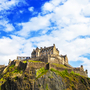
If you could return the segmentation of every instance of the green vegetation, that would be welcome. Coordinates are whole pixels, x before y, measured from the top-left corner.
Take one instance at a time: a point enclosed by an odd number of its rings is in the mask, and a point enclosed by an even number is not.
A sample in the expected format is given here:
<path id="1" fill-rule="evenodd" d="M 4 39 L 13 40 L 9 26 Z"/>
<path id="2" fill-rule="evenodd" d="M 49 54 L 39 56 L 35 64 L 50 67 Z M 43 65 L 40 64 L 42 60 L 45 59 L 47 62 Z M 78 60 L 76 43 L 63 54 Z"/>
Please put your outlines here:
<path id="1" fill-rule="evenodd" d="M 80 74 L 76 73 L 73 72 L 75 71 L 71 71 L 70 75 L 71 73 L 73 76 L 73 74 L 77 76 L 80 76 Z"/>
<path id="2" fill-rule="evenodd" d="M 69 68 L 65 66 L 65 65 L 53 63 L 51 63 L 57 67 L 67 68 Z"/>
<path id="3" fill-rule="evenodd" d="M 51 71 L 53 71 L 57 74 L 63 77 L 65 77 L 69 75 L 68 71 L 65 69 L 65 70 L 61 72 L 52 68 L 51 67 Z"/>
<path id="4" fill-rule="evenodd" d="M 23 61 L 23 63 L 27 63 L 27 61 Z"/>
<path id="5" fill-rule="evenodd" d="M 35 63 L 40 62 L 42 61 L 38 61 L 28 60 L 28 62 L 34 62 Z"/>
<path id="6" fill-rule="evenodd" d="M 48 70 L 47 70 L 43 67 L 39 69 L 38 69 L 36 73 L 36 79 L 40 77 L 45 74 Z"/>
<path id="7" fill-rule="evenodd" d="M 16 75 L 14 79 L 17 80 L 18 80 L 18 77 Z"/>
<path id="8" fill-rule="evenodd" d="M 24 80 L 27 80 L 27 77 L 24 77 Z"/>
<path id="9" fill-rule="evenodd" d="M 8 68 L 12 68 L 10 69 L 14 68 L 15 65 L 12 65 Z"/>
<path id="10" fill-rule="evenodd" d="M 46 86 L 46 90 L 49 90 L 48 85 L 47 83 Z"/>
<path id="11" fill-rule="evenodd" d="M 84 77 L 78 74 L 73 72 L 72 70 L 70 74 L 68 72 L 66 69 L 64 71 L 59 71 L 52 68 L 51 71 L 55 72 L 57 75 L 61 76 L 64 80 L 67 85 L 67 86 L 69 86 L 67 90 L 74 90 L 76 86 L 75 85 L 74 83 L 79 83 L 81 81 L 84 84 L 85 82 L 84 82 Z M 80 79 L 80 81 L 79 80 Z M 81 78 L 81 79 L 80 78 Z M 69 83 L 68 83 L 69 82 Z"/>

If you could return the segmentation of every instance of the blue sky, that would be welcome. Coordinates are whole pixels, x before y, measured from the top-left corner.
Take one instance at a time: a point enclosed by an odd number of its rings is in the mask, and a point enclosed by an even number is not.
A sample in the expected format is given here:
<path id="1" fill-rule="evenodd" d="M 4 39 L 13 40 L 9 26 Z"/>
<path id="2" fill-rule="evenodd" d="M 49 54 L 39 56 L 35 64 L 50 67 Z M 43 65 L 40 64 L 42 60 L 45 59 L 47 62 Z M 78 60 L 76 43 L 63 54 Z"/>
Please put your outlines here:
<path id="1" fill-rule="evenodd" d="M 32 51 L 32 50 L 38 46 L 39 47 L 50 46 L 54 44 L 54 42 L 56 46 L 59 50 L 61 52 L 59 53 L 64 55 L 67 54 L 69 61 L 70 64 L 75 67 L 80 67 L 78 66 L 83 65 L 85 69 L 88 69 L 89 77 L 90 75 L 90 1 L 88 0 L 0 0 L 0 64 L 8 64 L 9 59 L 15 59 L 17 55 L 30 56 Z"/>

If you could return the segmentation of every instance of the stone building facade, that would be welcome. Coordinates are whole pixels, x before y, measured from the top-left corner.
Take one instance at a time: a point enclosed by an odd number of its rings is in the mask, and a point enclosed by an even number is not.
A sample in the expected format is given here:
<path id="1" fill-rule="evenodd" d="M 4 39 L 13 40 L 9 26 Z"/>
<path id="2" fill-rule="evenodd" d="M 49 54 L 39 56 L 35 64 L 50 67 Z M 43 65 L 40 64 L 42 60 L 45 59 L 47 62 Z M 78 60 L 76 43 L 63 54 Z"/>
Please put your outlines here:
<path id="1" fill-rule="evenodd" d="M 34 58 L 42 56 L 50 55 L 55 54 L 55 55 L 59 55 L 59 51 L 55 46 L 55 44 L 52 44 L 54 45 L 50 47 L 46 47 L 42 48 L 42 46 L 39 50 L 38 46 L 35 50 L 34 48 L 31 54 L 31 58 Z"/>
<path id="2" fill-rule="evenodd" d="M 21 60 L 30 59 L 30 57 L 28 56 L 17 56 L 17 60 Z"/>
<path id="3" fill-rule="evenodd" d="M 37 60 L 42 61 L 48 63 L 53 63 L 62 64 L 66 64 L 64 63 L 68 64 L 68 60 L 67 55 L 59 55 L 59 52 L 58 47 L 57 49 L 54 43 L 53 46 L 47 47 L 42 48 L 42 46 L 39 50 L 38 46 L 35 50 L 34 48 L 31 54 L 31 60 Z"/>

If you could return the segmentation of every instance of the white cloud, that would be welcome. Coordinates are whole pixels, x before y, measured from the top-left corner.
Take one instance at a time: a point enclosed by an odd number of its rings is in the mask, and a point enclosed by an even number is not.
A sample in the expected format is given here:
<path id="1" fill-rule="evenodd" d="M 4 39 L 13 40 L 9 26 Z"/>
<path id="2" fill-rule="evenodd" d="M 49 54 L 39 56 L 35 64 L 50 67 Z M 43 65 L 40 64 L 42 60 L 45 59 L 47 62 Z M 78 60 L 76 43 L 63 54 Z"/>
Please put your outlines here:
<path id="1" fill-rule="evenodd" d="M 9 0 L 11 1 L 5 0 L 0 0 L 0 11 L 3 10 L 7 10 L 14 7 L 14 6 L 18 5 L 19 2 L 23 2 L 24 4 L 24 0 L 23 1 L 19 0 Z"/>
<path id="2" fill-rule="evenodd" d="M 41 8 L 45 11 L 50 11 L 50 12 L 54 9 L 54 5 L 51 3 L 47 3 L 49 2 L 45 3 L 43 7 Z"/>
<path id="3" fill-rule="evenodd" d="M 12 59 L 16 59 L 16 56 L 21 55 L 26 56 L 30 56 L 30 54 L 33 48 L 32 43 L 31 44 L 30 40 L 26 40 L 23 38 L 15 36 L 12 35 L 11 37 L 12 39 L 5 37 L 1 38 L 0 41 L 0 55 L 1 61 L 0 59 L 0 64 L 8 64 L 9 59 L 14 60 Z M 25 53 L 22 53 L 23 52 Z"/>
<path id="4" fill-rule="evenodd" d="M 34 11 L 34 7 L 29 7 L 28 10 L 32 12 Z"/>
<path id="5" fill-rule="evenodd" d="M 88 4 L 82 8 L 81 14 L 83 14 L 85 16 L 89 16 L 90 18 L 90 11 L 89 13 L 90 9 L 90 3 Z"/>
<path id="6" fill-rule="evenodd" d="M 23 1 L 19 0 L 0 0 L 0 14 L 1 12 L 0 17 L 0 29 L 6 32 L 9 32 L 14 30 L 14 25 L 13 27 L 12 23 L 10 23 L 7 17 L 7 14 L 11 13 L 8 11 L 8 12 L 5 10 L 10 10 L 10 11 L 14 9 L 14 7 L 19 5 L 20 1 L 21 2 L 25 4 L 24 0 Z"/>
<path id="7" fill-rule="evenodd" d="M 21 25 L 23 27 L 21 31 L 18 32 L 19 35 L 24 36 L 28 36 L 31 30 L 32 31 L 37 31 L 41 29 L 44 29 L 50 25 L 49 19 L 50 19 L 52 15 L 48 15 L 44 16 L 45 17 L 41 16 L 35 17 L 29 20 L 29 22 L 18 24 Z"/>
<path id="8" fill-rule="evenodd" d="M 0 22 L 0 26 L 4 28 L 2 28 L 0 29 L 6 32 L 9 32 L 14 30 L 14 28 L 12 24 L 10 24 L 8 20 L 1 20 Z"/>

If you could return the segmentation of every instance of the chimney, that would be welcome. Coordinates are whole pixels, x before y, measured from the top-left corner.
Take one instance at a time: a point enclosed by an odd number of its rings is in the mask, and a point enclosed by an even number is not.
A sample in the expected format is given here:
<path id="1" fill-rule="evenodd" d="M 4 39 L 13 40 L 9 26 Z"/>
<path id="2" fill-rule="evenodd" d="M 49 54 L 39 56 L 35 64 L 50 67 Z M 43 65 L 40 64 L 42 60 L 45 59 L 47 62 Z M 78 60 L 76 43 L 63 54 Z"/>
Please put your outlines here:
<path id="1" fill-rule="evenodd" d="M 39 48 L 42 49 L 42 47 Z"/>
<path id="2" fill-rule="evenodd" d="M 55 46 L 55 44 L 52 45 Z"/>

